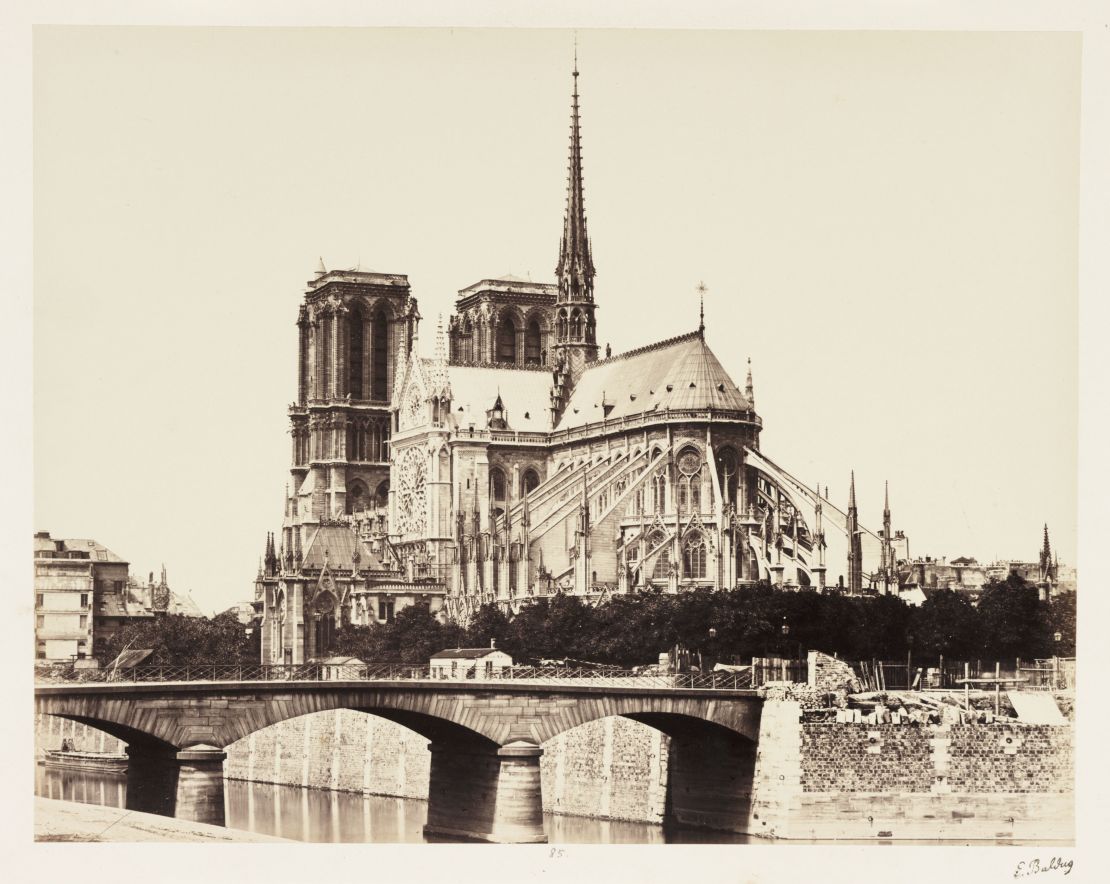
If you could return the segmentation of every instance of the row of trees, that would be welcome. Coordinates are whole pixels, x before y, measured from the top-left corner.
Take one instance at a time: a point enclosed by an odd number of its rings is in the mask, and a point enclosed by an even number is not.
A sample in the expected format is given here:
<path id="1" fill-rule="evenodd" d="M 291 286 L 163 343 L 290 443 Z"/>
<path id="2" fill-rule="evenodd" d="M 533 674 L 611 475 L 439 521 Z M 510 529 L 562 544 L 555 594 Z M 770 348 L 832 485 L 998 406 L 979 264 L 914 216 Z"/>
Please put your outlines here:
<path id="1" fill-rule="evenodd" d="M 973 607 L 964 595 L 948 590 L 935 591 L 920 607 L 911 607 L 896 597 L 859 598 L 830 593 L 776 591 L 766 585 L 728 591 L 698 591 L 676 595 L 653 593 L 619 596 L 596 608 L 571 595 L 537 600 L 511 619 L 492 604 L 479 609 L 468 628 L 441 622 L 424 606 L 405 608 L 388 624 L 340 627 L 332 654 L 354 656 L 367 662 L 426 663 L 432 654 L 447 647 L 485 647 L 493 640 L 520 662 L 564 658 L 625 666 L 656 662 L 658 654 L 680 644 L 711 661 L 746 661 L 754 656 L 793 656 L 815 648 L 848 659 L 903 659 L 909 651 L 916 659 L 987 660 L 1075 655 L 1075 595 L 1071 592 L 1042 603 L 1034 587 L 1014 575 L 1005 582 L 989 585 Z M 169 615 L 122 628 L 96 654 L 107 665 L 125 648 L 153 648 L 152 664 L 256 663 L 260 660 L 259 629 L 249 635 L 233 614 L 223 614 L 211 619 Z"/>
<path id="2" fill-rule="evenodd" d="M 858 598 L 812 591 L 782 592 L 764 586 L 726 591 L 698 591 L 676 595 L 649 593 L 615 597 L 605 604 L 592 608 L 573 595 L 539 600 L 511 619 L 492 604 L 480 609 L 467 629 L 441 623 L 423 607 L 406 608 L 391 624 L 362 627 L 348 626 L 339 631 L 336 652 L 369 661 L 422 663 L 442 647 L 487 647 L 492 639 L 518 661 L 566 658 L 625 666 L 655 662 L 658 653 L 679 644 L 701 653 L 706 661 L 747 660 L 754 656 L 796 655 L 814 648 L 849 659 L 903 659 L 908 652 L 923 660 L 943 655 L 950 660 L 1030 658 L 1075 655 L 1075 598 L 1072 592 L 1042 603 L 1034 587 L 1016 576 L 985 588 L 976 607 L 964 595 L 948 590 L 935 591 L 920 608 L 908 605 L 897 597 Z"/>
<path id="3" fill-rule="evenodd" d="M 212 618 L 194 617 L 177 614 L 169 614 L 126 625 L 98 646 L 95 655 L 102 665 L 108 665 L 125 649 L 150 649 L 154 652 L 142 665 L 178 665 L 219 663 L 228 664 L 258 664 L 261 656 L 259 629 L 248 633 L 235 614 L 223 613 Z"/>

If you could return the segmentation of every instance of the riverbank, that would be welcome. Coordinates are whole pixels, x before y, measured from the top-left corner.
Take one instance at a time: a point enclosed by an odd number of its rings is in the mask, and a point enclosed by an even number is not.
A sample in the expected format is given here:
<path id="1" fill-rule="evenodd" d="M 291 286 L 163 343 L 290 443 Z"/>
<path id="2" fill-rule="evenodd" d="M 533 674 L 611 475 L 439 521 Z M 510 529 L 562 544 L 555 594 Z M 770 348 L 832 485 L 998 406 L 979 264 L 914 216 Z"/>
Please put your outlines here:
<path id="1" fill-rule="evenodd" d="M 178 842 L 201 843 L 234 842 L 257 842 L 280 843 L 286 839 L 218 826 L 192 822 L 120 808 L 35 797 L 34 810 L 34 838 L 36 842 Z"/>

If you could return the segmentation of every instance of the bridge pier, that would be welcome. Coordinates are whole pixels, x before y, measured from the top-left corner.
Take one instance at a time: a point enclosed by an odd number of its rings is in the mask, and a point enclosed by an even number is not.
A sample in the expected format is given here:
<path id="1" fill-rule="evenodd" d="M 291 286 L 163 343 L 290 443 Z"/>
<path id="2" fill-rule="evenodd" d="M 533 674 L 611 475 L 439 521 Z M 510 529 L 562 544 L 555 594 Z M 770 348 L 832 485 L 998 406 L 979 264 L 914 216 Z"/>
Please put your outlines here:
<path id="1" fill-rule="evenodd" d="M 129 747 L 128 754 L 126 805 L 130 809 L 215 825 L 225 825 L 223 764 L 226 754 L 223 750 L 204 748 L 187 749 L 175 752 L 151 752 Z"/>
<path id="2" fill-rule="evenodd" d="M 756 750 L 756 743 L 720 728 L 699 728 L 697 733 L 685 732 L 672 733 L 668 767 L 668 784 L 664 822 L 669 825 L 743 833 L 750 832 L 749 816 L 751 809 Z"/>
<path id="3" fill-rule="evenodd" d="M 490 749 L 444 743 L 430 743 L 431 759 L 427 823 L 423 832 L 430 837 L 473 840 L 497 843 L 545 843 L 547 838 L 543 825 L 540 767 L 541 747 L 528 742 L 514 742 L 500 748 Z"/>

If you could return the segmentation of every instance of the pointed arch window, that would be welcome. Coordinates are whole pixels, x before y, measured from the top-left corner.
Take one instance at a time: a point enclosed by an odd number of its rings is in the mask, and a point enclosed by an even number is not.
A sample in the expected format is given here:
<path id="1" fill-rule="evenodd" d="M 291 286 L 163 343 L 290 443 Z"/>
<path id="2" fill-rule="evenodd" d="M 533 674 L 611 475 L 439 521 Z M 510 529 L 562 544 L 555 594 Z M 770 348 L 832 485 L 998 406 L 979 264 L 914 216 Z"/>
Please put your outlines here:
<path id="1" fill-rule="evenodd" d="M 568 332 L 568 324 L 567 315 L 565 310 L 560 310 L 558 315 L 557 324 L 557 332 L 559 341 L 563 342 L 567 340 Z"/>
<path id="2" fill-rule="evenodd" d="M 664 582 L 668 580 L 671 572 L 671 553 L 670 544 L 668 543 L 661 549 L 656 558 L 652 573 L 652 580 L 656 582 Z M 660 537 L 658 542 L 662 542 L 664 538 Z M 655 541 L 653 537 L 653 546 Z"/>
<path id="3" fill-rule="evenodd" d="M 369 493 L 365 485 L 362 482 L 356 481 L 348 488 L 346 499 L 346 510 L 348 514 L 360 512 L 368 508 L 369 504 Z"/>
<path id="4" fill-rule="evenodd" d="M 491 499 L 496 502 L 504 502 L 506 493 L 505 475 L 501 469 L 496 467 L 490 470 L 490 491 Z"/>
<path id="5" fill-rule="evenodd" d="M 538 474 L 534 469 L 528 468 L 521 476 L 520 484 L 522 497 L 525 493 L 530 493 L 538 486 L 540 482 Z"/>
<path id="6" fill-rule="evenodd" d="M 348 351 L 348 391 L 353 399 L 364 399 L 364 345 L 365 331 L 362 310 L 355 304 L 348 313 L 349 342 Z"/>
<path id="7" fill-rule="evenodd" d="M 538 321 L 533 319 L 527 326 L 525 331 L 524 354 L 524 359 L 526 364 L 535 365 L 540 365 L 541 360 L 542 337 Z"/>
<path id="8" fill-rule="evenodd" d="M 678 502 L 680 509 L 686 512 L 700 512 L 700 475 L 681 477 L 679 481 L 678 493 Z"/>
<path id="9" fill-rule="evenodd" d="M 570 331 L 571 339 L 575 341 L 581 341 L 583 333 L 583 318 L 581 312 L 576 308 L 571 312 L 570 323 Z"/>
<path id="10" fill-rule="evenodd" d="M 389 480 L 383 480 L 378 486 L 375 492 L 374 499 L 374 506 L 377 508 L 385 508 L 388 504 L 388 497 L 390 485 Z"/>
<path id="11" fill-rule="evenodd" d="M 516 341 L 517 331 L 515 322 L 512 316 L 506 314 L 498 325 L 496 341 L 496 360 L 501 363 L 512 363 L 516 361 Z"/>
<path id="12" fill-rule="evenodd" d="M 699 532 L 685 541 L 683 548 L 683 572 L 685 577 L 696 579 L 705 579 L 707 570 L 707 551 L 704 539 Z"/>
<path id="13" fill-rule="evenodd" d="M 389 396 L 387 380 L 389 359 L 388 344 L 388 319 L 384 311 L 380 309 L 374 314 L 371 326 L 371 398 L 378 401 L 389 400 Z"/>
<path id="14" fill-rule="evenodd" d="M 469 318 L 464 318 L 458 336 L 457 351 L 459 361 L 465 363 L 473 361 L 473 327 Z"/>
<path id="15" fill-rule="evenodd" d="M 664 473 L 660 472 L 652 479 L 652 487 L 653 491 L 652 506 L 653 512 L 662 514 L 666 511 L 666 477 Z"/>
<path id="16" fill-rule="evenodd" d="M 735 450 L 730 447 L 724 447 L 717 452 L 716 462 L 722 490 L 727 501 L 737 505 L 739 467 L 739 460 Z"/>

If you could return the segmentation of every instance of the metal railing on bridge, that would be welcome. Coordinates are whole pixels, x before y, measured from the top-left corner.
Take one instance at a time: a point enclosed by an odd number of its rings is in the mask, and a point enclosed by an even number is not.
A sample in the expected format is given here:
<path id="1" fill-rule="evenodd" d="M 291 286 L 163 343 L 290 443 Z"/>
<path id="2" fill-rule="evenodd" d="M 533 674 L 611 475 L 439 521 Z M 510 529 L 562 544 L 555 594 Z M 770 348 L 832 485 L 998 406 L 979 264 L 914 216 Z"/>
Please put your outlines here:
<path id="1" fill-rule="evenodd" d="M 429 665 L 372 665 L 309 663 L 296 665 L 280 664 L 227 665 L 223 664 L 155 665 L 94 670 L 57 668 L 36 671 L 36 681 L 43 684 L 80 683 L 142 684 L 147 683 L 219 682 L 236 683 L 248 682 L 411 681 L 449 684 L 468 683 L 514 683 L 547 686 L 555 685 L 651 689 L 744 690 L 752 688 L 752 671 L 726 672 L 660 672 L 598 667 L 514 666 L 492 671 L 472 670 L 453 676 L 433 674 Z"/>

